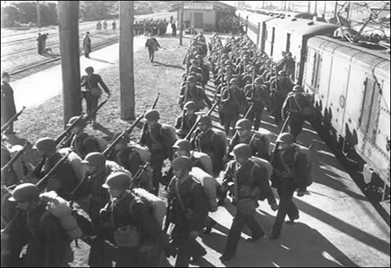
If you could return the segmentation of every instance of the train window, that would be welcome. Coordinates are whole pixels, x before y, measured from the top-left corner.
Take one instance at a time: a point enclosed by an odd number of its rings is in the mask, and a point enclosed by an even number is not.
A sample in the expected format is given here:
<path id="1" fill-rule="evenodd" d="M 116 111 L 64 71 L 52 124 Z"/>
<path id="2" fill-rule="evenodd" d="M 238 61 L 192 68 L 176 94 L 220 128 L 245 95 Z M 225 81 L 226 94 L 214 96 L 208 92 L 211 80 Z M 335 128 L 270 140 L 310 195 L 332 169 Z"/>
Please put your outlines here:
<path id="1" fill-rule="evenodd" d="M 311 86 L 315 88 L 318 88 L 319 86 L 319 80 L 320 74 L 319 76 L 321 61 L 321 56 L 320 54 L 315 52 L 314 54 L 313 63 L 313 67 L 311 81 Z"/>
<path id="2" fill-rule="evenodd" d="M 374 79 L 367 77 L 367 78 L 364 84 L 365 85 L 364 102 L 363 100 L 362 113 L 359 122 L 359 127 L 362 132 L 366 134 L 366 138 L 369 140 L 374 140 L 376 136 L 377 125 L 379 113 L 380 101 L 380 88 L 378 83 Z"/>

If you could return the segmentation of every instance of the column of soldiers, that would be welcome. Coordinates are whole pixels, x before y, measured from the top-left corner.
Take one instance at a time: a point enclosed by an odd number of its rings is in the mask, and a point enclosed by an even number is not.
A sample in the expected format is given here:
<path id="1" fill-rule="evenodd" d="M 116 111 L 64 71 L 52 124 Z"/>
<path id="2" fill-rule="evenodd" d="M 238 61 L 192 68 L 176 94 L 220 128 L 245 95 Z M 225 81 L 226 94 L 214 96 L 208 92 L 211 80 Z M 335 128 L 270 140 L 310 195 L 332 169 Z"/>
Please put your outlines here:
<path id="1" fill-rule="evenodd" d="M 217 33 L 213 35 L 207 48 L 205 37 L 200 33 L 191 44 L 184 59 L 186 68 L 180 90 L 178 103 L 184 114 L 177 118 L 175 128 L 159 123 L 160 113 L 154 107 L 139 117 L 128 130 L 115 133 L 109 142 L 83 132 L 87 122 L 99 108 L 88 115 L 71 118 L 66 130 L 56 139 L 43 137 L 33 145 L 42 161 L 31 170 L 27 167 L 22 173 L 14 161 L 10 166 L 12 157 L 7 145 L 2 146 L 2 249 L 2 266 L 63 266 L 72 261 L 73 257 L 69 240 L 63 233 L 63 228 L 52 214 L 48 213 L 40 196 L 41 191 L 53 191 L 64 200 L 78 204 L 78 210 L 84 210 L 86 215 L 74 214 L 83 233 L 81 239 L 90 245 L 89 266 L 96 266 L 138 266 L 160 266 L 165 256 L 176 256 L 176 267 L 187 266 L 205 256 L 207 252 L 196 240 L 202 233 L 209 234 L 216 223 L 208 214 L 217 210 L 217 205 L 227 205 L 227 193 L 236 211 L 221 260 L 228 261 L 235 256 L 239 239 L 245 223 L 251 229 L 252 237 L 247 241 L 254 242 L 266 235 L 255 217 L 258 200 L 267 200 L 273 211 L 278 211 L 273 228 L 269 235 L 270 240 L 280 237 L 284 220 L 287 214 L 291 223 L 299 218 L 299 211 L 291 199 L 297 188 L 299 197 L 306 191 L 306 164 L 302 154 L 297 157 L 294 143 L 301 130 L 305 117 L 303 111 L 309 104 L 301 87 L 297 85 L 292 88 L 283 72 L 277 72 L 275 66 L 264 53 L 258 51 L 246 36 L 235 37 L 231 34 L 224 45 Z M 275 148 L 271 153 L 269 136 L 259 132 L 262 114 L 265 108 L 281 120 L 289 120 L 289 133 L 280 133 Z M 144 124 L 140 138 L 137 142 L 130 141 L 129 134 L 143 118 Z M 161 186 L 166 186 L 168 207 L 157 209 L 153 202 L 159 202 Z M 219 119 L 225 131 L 215 128 L 211 112 L 218 110 Z M 217 90 L 209 97 L 207 84 L 212 74 Z M 167 210 L 164 228 L 156 218 Z M 280 199 L 278 206 L 270 186 L 277 188 Z M 165 160 L 171 161 L 170 169 L 162 175 Z M 19 257 L 24 245 L 28 245 L 25 255 Z M 143 195 L 137 194 L 138 187 L 147 190 Z M 10 161 L 3 161 L 3 154 L 7 157 Z M 176 133 L 177 137 L 173 137 L 172 130 Z M 208 180 L 213 183 L 206 186 Z"/>
<path id="2" fill-rule="evenodd" d="M 167 29 L 168 23 L 166 19 L 160 19 L 156 20 L 152 19 L 146 20 L 141 21 L 135 21 L 133 26 L 135 32 L 135 36 L 142 35 L 148 36 L 149 34 L 154 35 L 163 35 L 166 33 Z"/>

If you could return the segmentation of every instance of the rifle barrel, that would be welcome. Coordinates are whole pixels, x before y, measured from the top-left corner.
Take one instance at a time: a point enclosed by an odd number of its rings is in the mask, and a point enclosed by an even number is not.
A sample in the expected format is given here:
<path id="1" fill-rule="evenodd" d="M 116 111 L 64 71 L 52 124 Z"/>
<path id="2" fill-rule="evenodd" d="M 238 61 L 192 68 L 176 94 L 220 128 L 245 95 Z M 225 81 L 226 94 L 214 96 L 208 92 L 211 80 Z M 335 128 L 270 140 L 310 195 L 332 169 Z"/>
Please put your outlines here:
<path id="1" fill-rule="evenodd" d="M 193 133 L 197 127 L 199 122 L 200 118 L 198 118 L 194 125 L 192 127 L 189 132 L 186 136 L 185 139 L 190 140 L 190 138 Z M 207 116 L 209 116 L 217 105 L 218 103 L 218 101 L 216 101 L 212 106 L 206 115 Z"/>
<path id="2" fill-rule="evenodd" d="M 12 122 L 16 120 L 22 113 L 26 107 L 24 106 L 23 106 L 21 111 L 20 111 L 13 116 L 2 126 L 1 127 L 1 135 L 3 135 L 6 131 Z"/>
<path id="3" fill-rule="evenodd" d="M 41 188 L 44 184 L 49 178 L 49 177 L 53 175 L 53 174 L 57 169 L 68 157 L 71 152 L 70 150 L 66 155 L 62 157 L 50 171 L 41 179 L 36 183 L 36 186 L 39 188 Z"/>
<path id="4" fill-rule="evenodd" d="M 12 167 L 12 166 L 16 161 L 23 153 L 24 151 L 27 147 L 28 143 L 26 141 L 26 143 L 21 150 L 17 152 L 3 168 L 1 168 L 1 172 L 5 171 Z"/>

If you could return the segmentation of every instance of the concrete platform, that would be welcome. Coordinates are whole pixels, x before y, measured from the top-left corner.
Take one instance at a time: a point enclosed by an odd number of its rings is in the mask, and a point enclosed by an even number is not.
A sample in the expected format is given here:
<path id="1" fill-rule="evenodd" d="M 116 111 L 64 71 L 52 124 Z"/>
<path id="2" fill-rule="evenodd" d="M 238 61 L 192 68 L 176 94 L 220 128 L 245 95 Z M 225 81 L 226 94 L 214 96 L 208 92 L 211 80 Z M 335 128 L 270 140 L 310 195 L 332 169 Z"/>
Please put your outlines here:
<path id="1" fill-rule="evenodd" d="M 202 267 L 220 266 L 239 267 L 277 267 L 282 266 L 305 267 L 336 267 L 341 266 L 390 267 L 390 228 L 380 216 L 355 183 L 311 126 L 306 123 L 303 131 L 298 138 L 298 143 L 307 147 L 312 143 L 313 169 L 314 183 L 309 187 L 306 196 L 300 197 L 294 196 L 294 201 L 300 212 L 300 219 L 293 225 L 284 225 L 280 239 L 272 241 L 266 238 L 262 238 L 255 243 L 244 241 L 252 234 L 247 228 L 239 243 L 236 257 L 225 263 L 221 263 L 219 259 L 225 247 L 226 239 L 236 209 L 231 204 L 226 202 L 224 207 L 219 207 L 219 211 L 210 214 L 219 223 L 208 236 L 204 234 L 197 240 L 207 248 L 208 254 L 194 265 Z M 270 232 L 276 215 L 266 202 L 260 202 L 257 218 L 266 233 Z M 273 118 L 264 111 L 261 127 L 278 134 L 280 130 L 273 123 Z M 205 89 L 210 98 L 214 85 L 210 81 Z M 273 135 L 272 142 L 276 139 L 277 135 Z M 174 260 L 170 258 L 170 263 L 174 265 Z M 214 111 L 213 116 L 219 116 Z M 215 122 L 215 126 L 221 126 Z"/>

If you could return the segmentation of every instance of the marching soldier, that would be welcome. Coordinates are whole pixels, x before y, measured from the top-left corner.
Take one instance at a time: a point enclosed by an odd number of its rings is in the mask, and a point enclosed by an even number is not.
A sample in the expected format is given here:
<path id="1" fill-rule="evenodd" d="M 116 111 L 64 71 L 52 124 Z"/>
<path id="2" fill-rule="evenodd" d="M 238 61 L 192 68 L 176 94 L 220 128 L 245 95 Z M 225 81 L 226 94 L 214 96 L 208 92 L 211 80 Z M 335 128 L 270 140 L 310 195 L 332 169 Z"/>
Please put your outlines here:
<path id="1" fill-rule="evenodd" d="M 294 142 L 296 142 L 297 137 L 302 130 L 305 119 L 305 116 L 308 111 L 311 111 L 310 107 L 311 105 L 309 101 L 304 94 L 302 86 L 296 85 L 293 89 L 291 93 L 289 93 L 287 98 L 284 103 L 282 109 L 282 118 L 285 122 L 285 120 L 290 113 L 290 118 L 288 123 L 289 127 L 289 133 L 291 133 L 294 139 Z"/>
<path id="2" fill-rule="evenodd" d="M 27 267 L 63 267 L 68 266 L 68 263 L 73 261 L 73 254 L 69 241 L 63 228 L 56 217 L 51 214 L 46 208 L 46 204 L 42 203 L 39 196 L 40 192 L 36 185 L 29 183 L 24 183 L 19 185 L 13 190 L 12 195 L 9 199 L 10 201 L 17 202 L 18 206 L 22 213 L 18 220 L 21 221 L 18 232 L 22 233 L 27 244 L 27 248 L 24 265 Z"/>
<path id="3" fill-rule="evenodd" d="M 214 175 L 218 175 L 224 167 L 223 162 L 223 158 L 225 154 L 226 150 L 226 140 L 223 140 L 223 137 L 216 132 L 213 128 L 212 121 L 209 116 L 205 116 L 200 119 L 198 127 L 199 131 L 195 140 L 195 147 L 197 151 L 205 153 L 211 157 L 212 161 Z"/>
<path id="4" fill-rule="evenodd" d="M 116 263 L 116 267 L 131 267 L 156 266 L 160 263 L 160 258 L 148 260 L 148 263 L 144 263 L 138 256 L 141 245 L 146 241 L 151 239 L 162 248 L 166 250 L 167 255 L 175 255 L 175 248 L 169 245 L 168 235 L 163 232 L 152 216 L 150 211 L 150 207 L 132 193 L 129 189 L 131 181 L 127 175 L 119 171 L 108 176 L 105 183 L 101 186 L 109 191 L 110 196 L 110 200 L 100 212 L 100 217 L 106 232 L 107 237 L 113 237 L 117 247 L 116 252 L 112 257 Z M 133 232 L 135 236 L 126 238 L 125 229 L 129 230 L 129 232 Z M 105 254 L 110 256 L 110 251 Z M 135 239 L 136 235 L 139 239 Z"/>
<path id="5" fill-rule="evenodd" d="M 53 175 L 48 179 L 46 187 L 46 191 L 54 191 L 61 197 L 67 200 L 71 197 L 69 195 L 76 186 L 78 180 L 74 171 L 71 165 L 67 160 L 58 167 Z M 33 148 L 37 150 L 39 156 L 46 159 L 43 172 L 37 171 L 41 174 L 34 174 L 35 176 L 40 178 L 44 176 L 47 172 L 51 170 L 63 156 L 59 151 L 58 153 L 56 146 L 56 142 L 49 138 L 40 138 L 35 144 Z"/>
<path id="6" fill-rule="evenodd" d="M 270 99 L 269 92 L 266 86 L 263 85 L 263 80 L 260 76 L 254 80 L 254 85 L 250 84 L 245 87 L 244 91 L 248 100 L 248 101 L 253 103 L 252 111 L 250 111 L 249 120 L 252 121 L 254 120 L 254 130 L 258 130 L 260 126 L 262 115 L 264 108 L 269 106 Z"/>
<path id="7" fill-rule="evenodd" d="M 239 118 L 239 114 L 243 114 L 246 110 L 248 106 L 248 102 L 244 94 L 240 89 L 238 85 L 240 81 L 236 78 L 232 78 L 230 81 L 231 86 L 225 89 L 222 93 L 221 104 L 221 109 L 220 107 L 221 112 L 224 116 L 224 129 L 228 136 L 231 127 L 235 126 L 236 122 Z"/>
<path id="8" fill-rule="evenodd" d="M 168 199 L 170 206 L 168 216 L 169 221 L 175 225 L 171 235 L 173 242 L 178 247 L 178 252 L 175 267 L 188 267 L 191 258 L 196 259 L 206 254 L 206 251 L 197 243 L 196 238 L 202 230 L 204 228 L 208 213 L 208 203 L 201 185 L 192 178 L 189 173 L 192 168 L 192 159 L 182 156 L 174 159 L 172 162 L 174 177 L 170 183 L 168 193 Z"/>
<path id="9" fill-rule="evenodd" d="M 147 126 L 140 139 L 139 142 L 142 146 L 147 146 L 151 154 L 151 166 L 153 170 L 153 183 L 154 189 L 153 193 L 158 196 L 159 188 L 159 182 L 161 182 L 163 161 L 168 158 L 169 160 L 173 160 L 173 150 L 170 138 L 170 134 L 166 131 L 170 131 L 162 127 L 162 125 L 158 122 L 160 118 L 159 112 L 156 110 L 149 110 L 144 116 L 147 121 Z"/>
<path id="10" fill-rule="evenodd" d="M 196 105 L 193 101 L 188 101 L 184 106 L 183 111 L 184 109 L 184 114 L 176 119 L 176 122 L 175 127 L 177 130 L 177 134 L 179 138 L 183 138 L 188 134 L 190 130 L 197 121 L 197 119 L 200 117 L 194 112 L 198 109 Z"/>
<path id="11" fill-rule="evenodd" d="M 292 199 L 296 189 L 298 189 L 297 196 L 302 197 L 306 190 L 306 181 L 307 177 L 306 166 L 306 160 L 304 155 L 296 152 L 295 148 L 292 146 L 294 141 L 293 136 L 289 133 L 281 133 L 275 142 L 280 142 L 280 147 L 272 157 L 271 164 L 273 165 L 272 186 L 276 188 L 280 198 L 279 209 L 271 232 L 269 238 L 272 240 L 276 239 L 280 236 L 283 223 L 286 215 L 289 217 L 289 223 L 292 223 L 299 218 L 299 212 Z"/>
<path id="12" fill-rule="evenodd" d="M 253 242 L 263 237 L 265 233 L 254 217 L 258 204 L 257 200 L 267 198 L 272 210 L 276 211 L 278 207 L 273 193 L 269 185 L 268 179 L 266 177 L 266 170 L 258 166 L 249 159 L 251 156 L 251 147 L 245 144 L 239 144 L 234 147 L 235 160 L 229 162 L 223 181 L 222 188 L 229 189 L 233 197 L 233 203 L 237 210 L 231 228 L 229 232 L 226 246 L 223 255 L 219 258 L 223 261 L 227 261 L 235 257 L 237 246 L 245 223 L 251 229 L 252 237 L 248 241 Z"/>
<path id="13" fill-rule="evenodd" d="M 271 88 L 273 88 L 271 93 L 273 97 L 273 117 L 274 115 L 276 126 L 277 124 L 278 126 L 281 121 L 281 111 L 284 101 L 286 98 L 288 94 L 292 89 L 294 85 L 290 79 L 286 77 L 286 73 L 285 71 L 281 71 L 278 73 L 279 77 L 271 79 Z"/>
<path id="14" fill-rule="evenodd" d="M 187 80 L 187 85 L 183 87 L 182 86 L 181 92 L 179 98 L 179 104 L 182 110 L 184 104 L 190 101 L 192 101 L 196 104 L 197 108 L 196 112 L 205 108 L 205 104 L 210 108 L 212 105 L 211 101 L 208 98 L 205 93 L 204 89 L 201 87 L 196 85 L 196 79 L 194 76 L 190 76 Z"/>
<path id="15" fill-rule="evenodd" d="M 243 143 L 249 145 L 251 149 L 251 155 L 254 156 L 265 159 L 265 160 L 269 160 L 269 154 L 267 141 L 263 140 L 254 133 L 252 131 L 252 124 L 250 120 L 246 119 L 241 119 L 236 122 L 235 128 L 238 134 L 237 138 L 232 139 L 231 143 L 230 148 L 234 148 L 237 144 L 241 144 Z"/>

